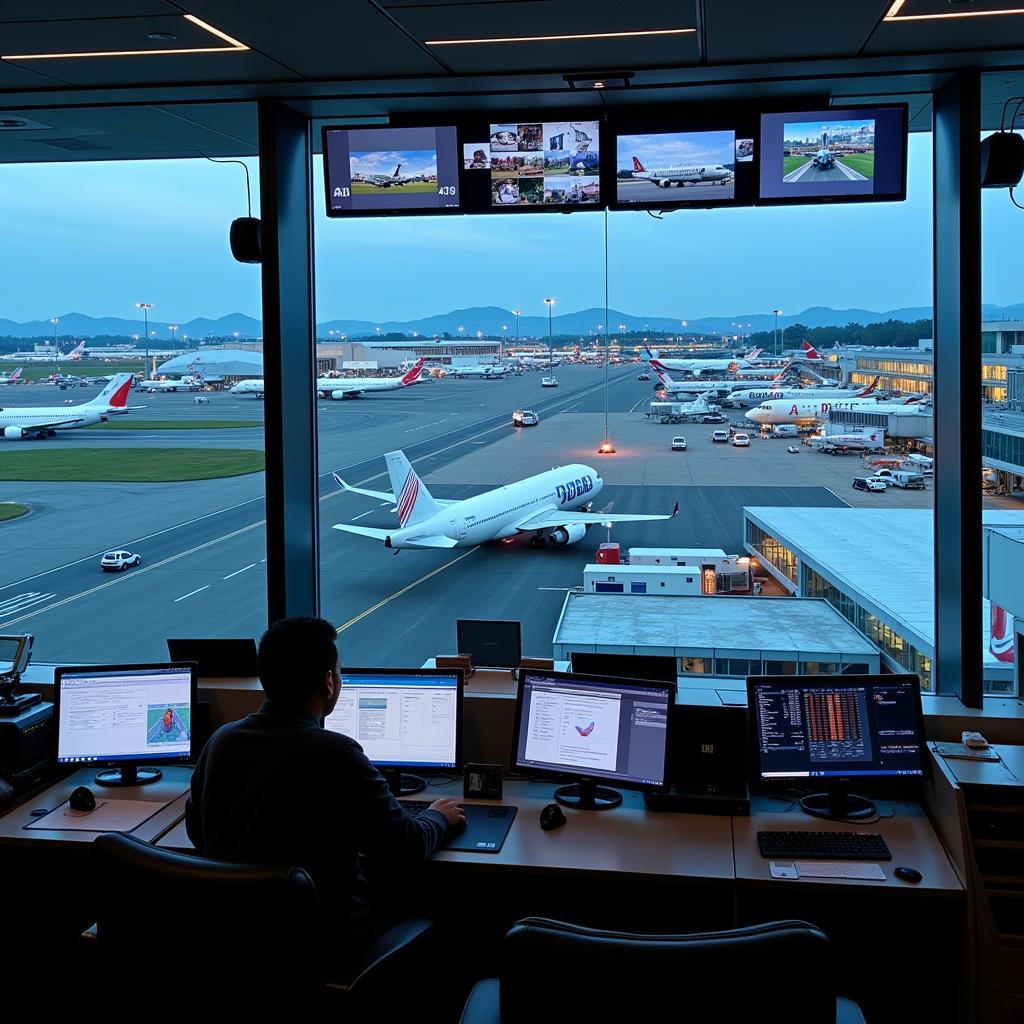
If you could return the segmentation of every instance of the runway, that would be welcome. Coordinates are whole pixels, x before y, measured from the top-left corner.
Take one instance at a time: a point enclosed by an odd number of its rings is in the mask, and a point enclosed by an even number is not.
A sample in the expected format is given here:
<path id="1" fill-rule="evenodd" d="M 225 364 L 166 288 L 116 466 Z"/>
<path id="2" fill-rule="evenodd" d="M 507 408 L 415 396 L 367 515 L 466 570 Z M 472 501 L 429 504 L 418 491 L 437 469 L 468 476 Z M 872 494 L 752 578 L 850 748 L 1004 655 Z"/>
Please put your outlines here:
<path id="1" fill-rule="evenodd" d="M 720 184 L 689 184 L 676 187 L 662 187 L 650 181 L 623 179 L 617 181 L 617 198 L 619 202 L 663 202 L 667 205 L 713 201 L 732 200 L 735 195 L 735 178 Z"/>
<path id="2" fill-rule="evenodd" d="M 830 169 L 822 169 L 814 166 L 813 161 L 809 159 L 806 163 L 784 176 L 783 181 L 787 183 L 811 183 L 856 181 L 861 182 L 872 180 L 837 160 Z"/>

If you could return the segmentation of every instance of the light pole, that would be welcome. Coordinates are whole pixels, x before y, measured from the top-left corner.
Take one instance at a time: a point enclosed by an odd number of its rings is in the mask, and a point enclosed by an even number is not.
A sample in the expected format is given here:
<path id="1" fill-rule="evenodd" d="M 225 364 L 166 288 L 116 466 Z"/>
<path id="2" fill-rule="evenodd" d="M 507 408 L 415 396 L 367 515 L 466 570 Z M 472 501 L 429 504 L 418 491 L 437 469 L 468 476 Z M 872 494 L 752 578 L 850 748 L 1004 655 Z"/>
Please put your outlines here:
<path id="1" fill-rule="evenodd" d="M 778 317 L 784 312 L 780 309 L 774 309 L 773 312 L 775 319 L 774 328 L 775 354 L 778 358 L 780 352 L 778 329 Z"/>
<path id="2" fill-rule="evenodd" d="M 144 316 L 144 331 L 146 343 L 145 364 L 145 370 L 144 377 L 148 377 L 149 373 L 149 340 L 148 317 L 148 312 L 152 307 L 152 303 L 139 302 L 135 304 L 137 308 L 142 309 Z"/>
<path id="3" fill-rule="evenodd" d="M 552 316 L 553 306 L 557 300 L 553 298 L 545 298 L 544 301 L 548 308 L 549 320 L 549 374 L 550 374 L 553 361 L 553 347 Z"/>
<path id="4" fill-rule="evenodd" d="M 171 335 L 172 349 L 175 347 L 176 337 L 176 332 L 178 328 L 178 324 L 169 324 L 169 331 Z"/>
<path id="5" fill-rule="evenodd" d="M 516 346 L 518 351 L 520 333 L 519 335 L 519 318 L 521 314 L 521 310 L 517 309 L 513 309 L 512 313 L 515 318 L 516 338 Z"/>
<path id="6" fill-rule="evenodd" d="M 50 322 L 53 326 L 53 339 L 55 368 L 55 372 L 59 372 L 59 357 L 57 343 L 57 326 L 59 323 L 59 317 L 50 317 Z"/>

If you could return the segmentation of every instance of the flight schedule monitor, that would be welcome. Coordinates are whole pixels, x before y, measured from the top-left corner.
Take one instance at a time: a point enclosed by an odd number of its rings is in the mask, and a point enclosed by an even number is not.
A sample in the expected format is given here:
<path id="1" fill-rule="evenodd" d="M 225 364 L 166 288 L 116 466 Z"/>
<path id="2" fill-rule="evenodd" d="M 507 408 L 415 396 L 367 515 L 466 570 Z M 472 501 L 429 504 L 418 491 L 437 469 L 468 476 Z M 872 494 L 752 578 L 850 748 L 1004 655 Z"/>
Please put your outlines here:
<path id="1" fill-rule="evenodd" d="M 761 117 L 760 200 L 770 202 L 901 200 L 906 196 L 906 159 L 907 109 L 905 104 L 871 108 L 840 108 L 763 113 Z"/>
<path id="2" fill-rule="evenodd" d="M 457 130 L 454 126 L 382 127 L 360 128 L 324 127 L 322 134 L 328 217 L 342 217 L 355 215 L 410 214 L 421 212 L 459 212 L 460 200 Z"/>
<path id="3" fill-rule="evenodd" d="M 669 710 L 674 697 L 674 685 L 558 672 L 523 670 L 520 674 L 516 713 L 515 766 L 531 773 L 575 775 L 578 783 L 556 790 L 555 799 L 568 806 L 603 810 L 621 804 L 622 794 L 597 784 L 604 780 L 629 788 L 659 788 L 664 786 Z"/>
<path id="4" fill-rule="evenodd" d="M 102 666 L 58 668 L 55 674 L 55 702 L 57 706 L 57 760 L 59 764 L 120 763 L 118 768 L 98 774 L 96 780 L 100 785 L 132 785 L 155 781 L 162 775 L 157 768 L 138 768 L 139 762 L 171 763 L 189 761 L 193 752 L 193 713 L 196 691 L 194 663 L 156 665 Z"/>
<path id="5" fill-rule="evenodd" d="M 873 804 L 845 792 L 849 785 L 912 780 L 923 777 L 926 763 L 919 682 L 917 675 L 882 675 L 874 676 L 808 677 L 748 677 L 748 707 L 752 719 L 757 783 L 796 785 L 813 783 L 824 785 L 829 792 L 804 799 L 804 810 L 824 816 L 856 817 L 858 809 L 874 814 Z M 846 802 L 842 814 L 832 805 Z"/>
<path id="6" fill-rule="evenodd" d="M 342 668 L 339 699 L 332 713 L 324 719 L 324 728 L 355 738 L 373 764 L 382 770 L 396 795 L 415 792 L 425 787 L 425 781 L 417 776 L 400 774 L 403 767 L 457 770 L 461 767 L 461 743 L 462 673 L 458 670 Z"/>

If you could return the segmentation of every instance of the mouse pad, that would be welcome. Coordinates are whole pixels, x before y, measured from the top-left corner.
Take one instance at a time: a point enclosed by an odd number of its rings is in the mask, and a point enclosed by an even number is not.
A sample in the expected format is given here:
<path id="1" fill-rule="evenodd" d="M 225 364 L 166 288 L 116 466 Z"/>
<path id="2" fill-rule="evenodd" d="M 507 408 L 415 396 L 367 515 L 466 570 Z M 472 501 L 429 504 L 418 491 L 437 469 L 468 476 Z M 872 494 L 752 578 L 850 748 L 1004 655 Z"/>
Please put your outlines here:
<path id="1" fill-rule="evenodd" d="M 71 809 L 67 800 L 45 816 L 37 818 L 25 825 L 25 829 L 102 832 L 130 832 L 168 805 L 171 801 L 145 801 L 107 798 L 97 798 L 95 810 L 87 812 Z"/>
<path id="2" fill-rule="evenodd" d="M 498 853 L 501 849 L 517 813 L 518 808 L 511 805 L 465 804 L 464 809 L 467 820 L 465 829 L 447 836 L 441 844 L 440 849 L 471 852 Z"/>

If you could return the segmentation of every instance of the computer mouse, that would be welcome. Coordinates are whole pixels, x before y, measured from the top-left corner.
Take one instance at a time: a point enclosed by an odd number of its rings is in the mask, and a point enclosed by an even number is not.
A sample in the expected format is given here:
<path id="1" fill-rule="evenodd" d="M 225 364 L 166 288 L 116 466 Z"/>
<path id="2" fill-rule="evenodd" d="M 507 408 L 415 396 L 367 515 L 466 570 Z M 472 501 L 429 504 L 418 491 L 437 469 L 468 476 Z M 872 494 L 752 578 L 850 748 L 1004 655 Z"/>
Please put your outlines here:
<path id="1" fill-rule="evenodd" d="M 84 786 L 78 786 L 71 794 L 69 798 L 69 806 L 73 809 L 84 812 L 89 812 L 95 809 L 96 805 L 96 800 L 94 795 L 91 790 Z"/>
<path id="2" fill-rule="evenodd" d="M 897 866 L 894 870 L 894 875 L 903 880 L 912 883 L 918 883 L 922 880 L 922 876 L 921 872 L 914 868 L 906 866 Z"/>
<path id="3" fill-rule="evenodd" d="M 560 806 L 554 802 L 545 806 L 540 813 L 540 827 L 545 831 L 551 831 L 565 824 L 567 820 Z"/>

